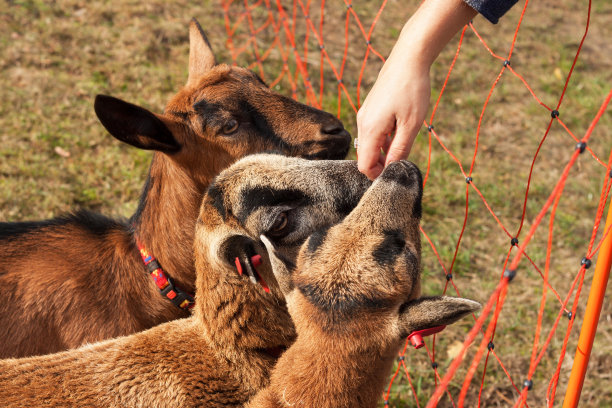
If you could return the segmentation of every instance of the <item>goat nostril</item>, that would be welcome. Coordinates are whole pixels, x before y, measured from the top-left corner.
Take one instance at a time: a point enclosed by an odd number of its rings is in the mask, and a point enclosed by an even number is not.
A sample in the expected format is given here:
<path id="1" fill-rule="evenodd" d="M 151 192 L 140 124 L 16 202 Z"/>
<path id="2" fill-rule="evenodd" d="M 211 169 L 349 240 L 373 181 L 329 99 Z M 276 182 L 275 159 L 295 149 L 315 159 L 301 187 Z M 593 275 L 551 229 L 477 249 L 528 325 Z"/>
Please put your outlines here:
<path id="1" fill-rule="evenodd" d="M 332 135 L 337 135 L 345 131 L 344 126 L 340 123 L 327 123 L 329 124 L 324 124 L 321 128 L 321 132 L 325 134 Z"/>

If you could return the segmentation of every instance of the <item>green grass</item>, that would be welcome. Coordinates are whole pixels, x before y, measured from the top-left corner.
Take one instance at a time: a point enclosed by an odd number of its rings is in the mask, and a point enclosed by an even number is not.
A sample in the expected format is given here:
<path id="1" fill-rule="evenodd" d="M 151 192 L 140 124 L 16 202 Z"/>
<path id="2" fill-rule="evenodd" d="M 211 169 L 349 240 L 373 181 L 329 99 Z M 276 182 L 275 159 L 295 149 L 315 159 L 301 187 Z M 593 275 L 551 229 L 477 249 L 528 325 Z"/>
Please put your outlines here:
<path id="1" fill-rule="evenodd" d="M 96 93 L 111 94 L 160 113 L 166 101 L 186 80 L 188 47 L 187 24 L 192 15 L 201 21 L 221 61 L 230 62 L 222 9 L 213 1 L 148 2 L 10 1 L 0 1 L 0 70 L 0 220 L 16 221 L 48 218 L 76 208 L 88 208 L 117 216 L 129 216 L 135 209 L 151 155 L 121 144 L 108 135 L 94 117 L 93 102 Z M 506 72 L 492 96 L 483 121 L 473 179 L 509 233 L 516 233 L 520 222 L 528 172 L 551 115 L 535 101 L 518 79 Z M 530 1 L 511 62 L 547 106 L 555 107 L 586 23 L 586 5 L 563 0 L 554 6 Z M 468 171 L 474 153 L 476 130 L 483 103 L 501 66 L 469 30 L 434 121 L 436 132 Z M 587 249 L 605 170 L 585 152 L 572 170 L 556 213 L 549 282 L 564 297 Z M 425 193 L 423 227 L 434 243 L 446 268 L 450 267 L 465 213 L 466 183 L 456 164 L 434 139 L 429 157 L 427 132 L 420 133 L 410 158 L 424 170 L 429 162 L 431 167 Z M 579 139 L 583 135 L 612 84 L 612 5 L 605 0 L 596 0 L 590 30 L 560 111 L 560 117 Z M 454 280 L 462 295 L 485 302 L 498 281 L 511 240 L 501 229 L 472 188 L 468 221 L 453 269 Z M 527 373 L 542 288 L 538 273 L 524 259 L 509 291 L 496 334 L 495 350 L 515 381 L 520 384 Z M 533 222 L 575 148 L 575 141 L 555 122 L 535 163 L 521 240 Z M 584 406 L 610 406 L 612 402 L 609 380 L 612 305 L 605 303 L 583 397 Z M 373 45 L 386 56 L 402 25 L 419 1 L 389 2 L 373 35 Z M 529 395 L 529 406 L 544 406 L 547 385 L 556 366 L 567 321 L 563 319 L 534 377 L 534 388 Z M 504 55 L 510 46 L 523 2 L 494 26 L 477 17 L 474 25 L 497 54 Z M 509 406 L 517 396 L 495 358 L 488 363 L 482 406 Z M 345 8 L 327 4 L 325 43 L 333 63 L 339 66 L 343 50 Z M 430 362 L 422 351 L 409 351 L 406 357 L 421 406 L 426 402 L 434 383 Z M 343 79 L 354 101 L 364 50 L 361 34 L 353 24 L 350 29 L 351 43 Z M 428 294 L 440 294 L 447 280 L 430 246 L 423 241 L 423 289 Z M 462 339 L 472 323 L 468 319 L 446 330 L 436 341 L 437 358 L 443 374 L 451 360 L 446 353 L 450 344 Z M 612 115 L 607 110 L 588 145 L 605 162 L 612 146 Z M 588 274 L 555 401 L 562 401 L 592 269 Z M 455 40 L 444 51 L 432 69 L 432 103 L 437 96 L 457 47 Z M 544 271 L 550 210 L 526 251 Z M 336 78 L 328 68 L 324 73 L 323 108 L 336 114 L 338 104 Z M 414 401 L 403 374 L 393 386 L 390 407 L 414 407 Z M 319 87 L 319 49 L 311 36 L 308 69 L 315 90 Z M 360 97 L 362 102 L 382 63 L 371 56 L 365 68 Z M 272 52 L 263 67 L 269 84 L 284 67 L 279 52 Z M 558 313 L 558 302 L 549 292 L 543 323 L 545 336 Z M 353 6 L 365 23 L 370 21 L 379 3 L 360 1 Z M 343 95 L 341 118 L 349 130 L 356 136 L 355 115 Z M 468 394 L 465 406 L 475 406 L 483 367 L 480 363 Z M 464 363 L 451 385 L 451 393 L 457 397 L 468 366 Z M 267 30 L 258 35 L 260 49 L 274 37 Z M 245 66 L 255 61 L 250 50 L 237 59 Z M 291 86 L 282 80 L 275 89 L 290 96 Z M 318 22 L 318 2 L 313 2 L 311 18 Z M 304 83 L 297 81 L 298 96 L 303 101 Z M 70 153 L 67 158 L 55 153 L 57 147 Z M 249 29 L 246 25 L 238 29 L 237 36 Z M 295 73 L 295 63 L 289 60 L 290 71 Z M 442 399 L 440 406 L 450 406 L 448 399 Z M 470 361 L 475 349 L 473 345 L 466 361 Z"/>

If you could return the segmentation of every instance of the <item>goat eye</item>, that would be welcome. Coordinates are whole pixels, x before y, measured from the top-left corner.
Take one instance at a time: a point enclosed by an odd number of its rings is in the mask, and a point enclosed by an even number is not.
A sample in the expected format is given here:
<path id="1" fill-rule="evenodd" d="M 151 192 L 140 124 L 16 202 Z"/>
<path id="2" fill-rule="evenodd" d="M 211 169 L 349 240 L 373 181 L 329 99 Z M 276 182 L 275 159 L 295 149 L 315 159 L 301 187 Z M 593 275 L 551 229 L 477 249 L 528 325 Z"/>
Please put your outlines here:
<path id="1" fill-rule="evenodd" d="M 288 217 L 286 212 L 282 212 L 277 218 L 272 226 L 269 231 L 269 233 L 276 234 L 280 233 L 287 226 L 288 222 Z"/>
<path id="2" fill-rule="evenodd" d="M 224 125 L 222 130 L 223 134 L 228 135 L 232 134 L 238 130 L 239 124 L 235 119 L 232 119 L 229 121 Z"/>

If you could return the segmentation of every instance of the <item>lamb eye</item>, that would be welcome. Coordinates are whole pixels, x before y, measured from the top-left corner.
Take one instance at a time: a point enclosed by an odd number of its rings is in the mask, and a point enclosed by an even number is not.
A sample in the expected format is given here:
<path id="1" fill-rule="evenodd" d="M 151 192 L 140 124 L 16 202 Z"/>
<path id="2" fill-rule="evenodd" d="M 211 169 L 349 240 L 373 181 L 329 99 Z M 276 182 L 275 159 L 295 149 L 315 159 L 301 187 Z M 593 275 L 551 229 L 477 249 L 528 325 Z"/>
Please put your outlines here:
<path id="1" fill-rule="evenodd" d="M 235 119 L 231 119 L 224 125 L 222 130 L 223 134 L 228 135 L 232 134 L 236 132 L 239 126 L 239 124 Z"/>
<path id="2" fill-rule="evenodd" d="M 287 214 L 288 213 L 284 212 L 279 215 L 270 229 L 269 232 L 273 234 L 277 234 L 281 232 L 286 227 L 288 223 L 288 219 Z"/>

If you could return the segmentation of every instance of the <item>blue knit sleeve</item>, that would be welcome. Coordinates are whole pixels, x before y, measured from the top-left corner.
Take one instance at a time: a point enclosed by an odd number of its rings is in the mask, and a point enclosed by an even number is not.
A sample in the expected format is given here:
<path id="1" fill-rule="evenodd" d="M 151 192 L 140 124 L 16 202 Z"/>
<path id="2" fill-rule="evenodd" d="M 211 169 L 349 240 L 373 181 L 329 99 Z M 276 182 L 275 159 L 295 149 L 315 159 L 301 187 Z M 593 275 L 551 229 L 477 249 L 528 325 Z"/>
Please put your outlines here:
<path id="1" fill-rule="evenodd" d="M 518 0 L 464 0 L 464 2 L 486 18 L 488 20 L 495 25 L 498 22 L 499 18 L 503 16 Z"/>

